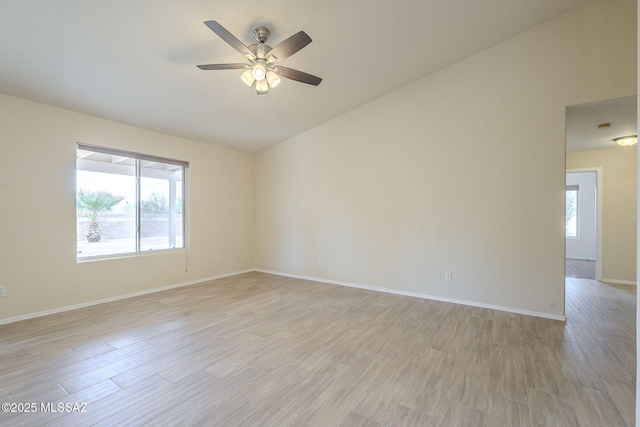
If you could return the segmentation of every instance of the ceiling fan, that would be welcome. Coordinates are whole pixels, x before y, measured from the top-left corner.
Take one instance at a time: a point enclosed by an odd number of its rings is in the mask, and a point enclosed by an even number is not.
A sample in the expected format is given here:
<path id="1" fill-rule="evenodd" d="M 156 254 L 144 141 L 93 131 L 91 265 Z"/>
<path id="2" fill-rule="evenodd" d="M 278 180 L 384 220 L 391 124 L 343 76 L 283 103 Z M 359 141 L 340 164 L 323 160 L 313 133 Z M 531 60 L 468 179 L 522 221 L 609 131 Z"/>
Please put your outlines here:
<path id="1" fill-rule="evenodd" d="M 270 36 L 270 30 L 265 27 L 258 27 L 252 32 L 257 42 L 248 47 L 216 21 L 206 21 L 205 25 L 232 47 L 242 54 L 249 60 L 249 64 L 243 63 L 211 64 L 196 66 L 201 69 L 207 70 L 245 69 L 241 76 L 241 80 L 249 86 L 255 85 L 257 94 L 268 94 L 269 87 L 274 88 L 281 82 L 281 77 L 316 86 L 320 84 L 323 79 L 304 72 L 279 65 L 278 62 L 294 54 L 309 44 L 312 40 L 304 31 L 300 31 L 282 42 L 273 48 L 265 44 Z"/>

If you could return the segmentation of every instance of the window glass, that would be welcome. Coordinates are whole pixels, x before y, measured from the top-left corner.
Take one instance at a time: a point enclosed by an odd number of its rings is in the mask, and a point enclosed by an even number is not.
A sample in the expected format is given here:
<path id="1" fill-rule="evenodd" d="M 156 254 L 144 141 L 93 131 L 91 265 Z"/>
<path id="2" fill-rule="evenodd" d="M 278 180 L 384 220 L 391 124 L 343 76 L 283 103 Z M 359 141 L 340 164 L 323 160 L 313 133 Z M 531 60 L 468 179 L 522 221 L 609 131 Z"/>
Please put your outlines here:
<path id="1" fill-rule="evenodd" d="M 156 250 L 184 248 L 184 228 L 183 203 L 185 162 L 156 160 L 152 156 L 131 154 L 127 157 L 122 151 L 79 144 L 77 152 L 76 198 L 77 208 L 77 259 L 94 258 Z"/>
<path id="2" fill-rule="evenodd" d="M 565 231 L 566 237 L 578 237 L 578 196 L 579 190 L 578 186 L 567 186 L 566 191 L 566 218 Z"/>
<path id="3" fill-rule="evenodd" d="M 183 247 L 182 203 L 182 167 L 168 164 L 142 161 L 140 187 L 140 247 L 141 251 Z"/>

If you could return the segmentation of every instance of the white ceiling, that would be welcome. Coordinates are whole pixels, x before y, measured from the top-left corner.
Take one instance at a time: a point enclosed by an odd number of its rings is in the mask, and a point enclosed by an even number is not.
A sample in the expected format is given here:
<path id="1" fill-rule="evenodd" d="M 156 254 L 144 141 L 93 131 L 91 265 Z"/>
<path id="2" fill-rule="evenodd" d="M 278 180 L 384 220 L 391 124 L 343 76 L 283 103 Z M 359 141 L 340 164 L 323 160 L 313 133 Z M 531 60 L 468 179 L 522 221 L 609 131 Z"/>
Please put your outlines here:
<path id="1" fill-rule="evenodd" d="M 243 0 L 113 0 L 100 2 L 83 0 L 2 0 L 0 12 L 0 92 L 153 130 L 246 152 L 256 152 L 303 132 L 458 61 L 588 2 L 588 0 L 341 0 L 274 0 L 267 2 Z M 313 38 L 313 43 L 281 63 L 323 78 L 318 88 L 286 79 L 266 96 L 259 96 L 238 79 L 242 70 L 200 71 L 196 64 L 243 62 L 243 57 L 202 24 L 207 20 L 216 20 L 247 45 L 253 43 L 252 30 L 261 24 L 271 29 L 271 47 L 302 29 Z"/>
<path id="2" fill-rule="evenodd" d="M 568 151 L 592 150 L 614 148 L 624 148 L 617 145 L 612 139 L 629 135 L 637 135 L 637 96 L 629 97 L 585 104 L 568 107 L 566 111 L 566 147 Z M 610 127 L 597 128 L 599 124 L 611 123 Z"/>

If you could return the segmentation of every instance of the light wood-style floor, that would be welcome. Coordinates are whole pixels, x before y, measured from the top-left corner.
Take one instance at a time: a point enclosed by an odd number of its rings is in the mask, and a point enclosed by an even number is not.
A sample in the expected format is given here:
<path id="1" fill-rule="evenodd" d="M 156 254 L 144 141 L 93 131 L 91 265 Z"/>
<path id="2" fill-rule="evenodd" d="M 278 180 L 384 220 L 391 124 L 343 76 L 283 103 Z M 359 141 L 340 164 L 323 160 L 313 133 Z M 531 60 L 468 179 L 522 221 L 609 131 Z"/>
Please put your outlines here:
<path id="1" fill-rule="evenodd" d="M 589 279 L 595 279 L 595 260 L 586 260 L 574 259 L 566 258 L 565 263 L 565 271 L 566 277 Z"/>
<path id="2" fill-rule="evenodd" d="M 0 326 L 0 402 L 27 403 L 88 403 L 85 413 L 0 413 L 0 424 L 15 426 L 139 426 L 376 426 L 634 426 L 635 396 L 635 289 L 579 279 L 567 279 L 567 322 L 356 289 L 258 273 L 249 273 L 229 278 L 26 321 Z"/>

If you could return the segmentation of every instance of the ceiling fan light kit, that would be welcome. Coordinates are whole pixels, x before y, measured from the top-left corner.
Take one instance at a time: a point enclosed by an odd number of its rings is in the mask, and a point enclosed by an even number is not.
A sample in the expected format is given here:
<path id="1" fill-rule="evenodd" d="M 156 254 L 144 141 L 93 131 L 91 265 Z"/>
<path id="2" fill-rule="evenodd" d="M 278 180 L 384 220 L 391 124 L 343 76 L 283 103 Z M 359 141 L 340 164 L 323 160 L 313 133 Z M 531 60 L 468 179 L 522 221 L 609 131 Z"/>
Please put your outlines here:
<path id="1" fill-rule="evenodd" d="M 278 86 L 280 84 L 281 80 L 279 76 L 273 71 L 268 71 L 266 74 L 266 78 L 270 87 L 274 88 Z"/>
<path id="2" fill-rule="evenodd" d="M 257 58 L 255 62 L 255 64 L 252 69 L 252 74 L 255 80 L 262 81 L 266 76 L 267 69 L 266 65 L 266 61 L 262 58 Z"/>
<path id="3" fill-rule="evenodd" d="M 312 41 L 304 31 L 300 31 L 282 42 L 273 48 L 265 44 L 270 36 L 270 30 L 265 27 L 259 27 L 254 30 L 253 34 L 257 42 L 247 47 L 227 30 L 215 21 L 206 21 L 205 25 L 232 47 L 242 54 L 249 60 L 249 64 L 243 63 L 217 64 L 198 65 L 197 67 L 204 70 L 246 69 L 239 77 L 247 86 L 255 86 L 257 94 L 267 94 L 269 89 L 277 87 L 281 82 L 281 77 L 316 86 L 323 80 L 319 77 L 297 70 L 275 64 L 302 49 Z"/>
<path id="4" fill-rule="evenodd" d="M 242 73 L 240 77 L 243 82 L 248 86 L 252 86 L 255 80 L 253 76 L 253 70 L 251 69 L 247 69 L 246 71 Z"/>

